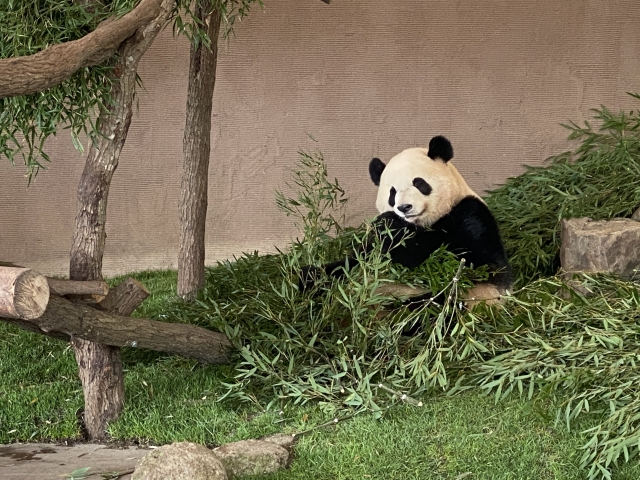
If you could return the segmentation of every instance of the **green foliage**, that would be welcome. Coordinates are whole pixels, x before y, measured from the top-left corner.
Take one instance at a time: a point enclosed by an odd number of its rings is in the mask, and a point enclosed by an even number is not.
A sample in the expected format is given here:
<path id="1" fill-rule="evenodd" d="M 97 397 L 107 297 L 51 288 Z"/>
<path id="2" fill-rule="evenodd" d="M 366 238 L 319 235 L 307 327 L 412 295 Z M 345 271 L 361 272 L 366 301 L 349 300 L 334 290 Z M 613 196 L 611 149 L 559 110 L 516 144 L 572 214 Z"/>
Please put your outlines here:
<path id="1" fill-rule="evenodd" d="M 377 246 L 365 262 L 358 252 L 361 243 L 372 234 L 371 225 L 352 231 L 341 231 L 337 219 L 330 214 L 332 206 L 340 206 L 343 193 L 336 182 L 328 182 L 321 157 L 304 154 L 293 176 L 298 193 L 291 198 L 278 194 L 278 203 L 285 212 L 296 217 L 306 237 L 278 256 L 248 255 L 208 270 L 207 286 L 196 304 L 180 307 L 176 315 L 225 332 L 238 350 L 236 374 L 224 398 L 252 402 L 262 408 L 282 408 L 314 401 L 326 412 L 368 411 L 379 417 L 401 399 L 417 406 L 425 393 L 445 392 L 448 396 L 475 389 L 491 395 L 497 403 L 513 393 L 537 402 L 546 398 L 559 407 L 557 421 L 571 428 L 582 418 L 593 420 L 580 462 L 590 479 L 610 478 L 611 467 L 638 457 L 640 423 L 639 380 L 634 372 L 640 349 L 640 294 L 637 284 L 605 276 L 583 277 L 583 287 L 593 293 L 586 298 L 550 275 L 552 254 L 557 254 L 557 244 L 540 242 L 543 235 L 552 240 L 560 218 L 577 214 L 600 218 L 632 212 L 640 198 L 637 184 L 638 114 L 613 116 L 603 107 L 595 115 L 604 122 L 600 130 L 572 125 L 572 137 L 583 141 L 574 153 L 557 156 L 548 168 L 531 169 L 492 194 L 491 206 L 498 211 L 515 266 L 529 268 L 520 278 L 537 277 L 497 306 L 481 306 L 471 311 L 459 307 L 459 296 L 473 278 L 482 278 L 483 272 L 460 272 L 458 259 L 441 249 L 420 268 L 411 272 L 390 263 Z M 304 263 L 321 264 L 344 256 L 347 248 L 354 249 L 362 263 L 337 282 L 327 279 L 306 295 L 298 291 L 297 274 Z M 426 286 L 433 292 L 443 292 L 443 305 L 429 304 L 414 312 L 377 293 L 377 288 L 389 282 Z M 526 230 L 539 232 L 537 250 L 525 240 Z M 334 240 L 328 236 L 333 230 L 339 233 Z"/>
<path id="2" fill-rule="evenodd" d="M 595 220 L 617 217 L 629 217 L 640 204 L 640 111 L 622 112 L 617 115 L 602 107 L 593 111 L 595 119 L 599 124 L 597 130 L 587 122 L 583 128 L 573 123 L 566 126 L 571 132 L 569 139 L 580 141 L 575 150 L 552 157 L 547 167 L 528 167 L 525 173 L 509 180 L 502 186 L 491 192 L 486 199 L 500 225 L 501 231 L 516 277 L 516 285 L 521 286 L 540 276 L 553 275 L 559 266 L 560 222 L 562 218 L 590 217 Z"/>
<path id="3" fill-rule="evenodd" d="M 14 165 L 17 159 L 24 163 L 29 181 L 33 178 L 49 159 L 44 147 L 46 140 L 63 128 L 69 129 L 74 146 L 81 153 L 84 149 L 80 137 L 85 136 L 91 139 L 97 132 L 95 122 L 98 112 L 105 110 L 112 100 L 110 95 L 113 79 L 110 75 L 114 61 L 112 57 L 101 65 L 81 69 L 63 82 L 43 92 L 27 95 L 0 99 L 0 157 L 5 157 Z M 137 4 L 139 0 L 120 0 L 79 2 L 72 0 L 37 0 L 31 1 L 5 0 L 0 2 L 0 59 L 29 55 L 39 52 L 48 46 L 79 39 L 93 31 L 100 22 L 112 16 L 120 16 L 128 12 Z M 211 42 L 205 31 L 194 16 L 194 3 L 186 0 L 177 0 L 174 13 L 174 33 L 183 34 L 196 44 L 202 42 L 209 46 Z M 231 33 L 234 23 L 247 15 L 253 3 L 262 6 L 262 0 L 213 0 L 213 6 L 221 10 L 226 34 Z"/>
<path id="4" fill-rule="evenodd" d="M 173 25 L 173 30 L 174 34 L 183 34 L 195 46 L 202 43 L 209 49 L 211 42 L 202 23 L 197 17 L 195 13 L 196 3 L 189 0 L 177 0 L 176 14 Z M 220 13 L 223 27 L 222 32 L 224 39 L 233 34 L 235 22 L 240 21 L 250 12 L 252 6 L 256 4 L 262 9 L 264 6 L 263 0 L 199 0 L 198 1 L 207 2 L 212 6 L 212 10 L 218 10 Z"/>
<path id="5" fill-rule="evenodd" d="M 385 407 L 400 400 L 388 390 L 419 393 L 433 387 L 445 387 L 450 381 L 443 363 L 476 356 L 478 352 L 473 343 L 465 342 L 475 325 L 459 315 L 458 294 L 470 285 L 470 278 L 478 278 L 482 273 L 462 271 L 456 257 L 442 249 L 417 270 L 411 272 L 390 262 L 390 256 L 381 254 L 381 240 L 374 237 L 374 249 L 364 262 L 358 246 L 374 232 L 369 224 L 358 230 L 343 231 L 330 210 L 344 204 L 343 192 L 337 182 L 329 182 L 322 156 L 303 153 L 292 177 L 298 191 L 294 199 L 278 193 L 278 204 L 285 213 L 295 216 L 307 236 L 285 253 L 269 256 L 245 255 L 233 262 L 225 262 L 209 270 L 205 288 L 194 306 L 180 306 L 177 315 L 224 332 L 238 350 L 237 376 L 229 386 L 228 397 L 282 408 L 289 404 L 301 404 L 317 399 L 325 409 L 332 412 L 343 409 L 368 409 L 380 415 Z M 353 269 L 340 281 L 325 280 L 309 293 L 302 295 L 298 289 L 298 271 L 310 261 L 317 265 L 344 257 L 346 250 L 354 248 L 362 266 Z M 396 299 L 376 293 L 377 288 L 392 282 L 425 287 L 443 294 L 444 304 L 431 303 L 413 312 L 404 307 L 382 312 L 397 303 Z M 434 348 L 447 338 L 457 338 L 460 347 L 449 351 Z M 413 337 L 405 337 L 401 334 L 409 328 L 419 330 Z M 447 336 L 451 317 L 460 317 Z M 328 233 L 338 229 L 337 239 L 329 239 Z"/>
<path id="6" fill-rule="evenodd" d="M 312 155 L 300 150 L 298 168 L 290 172 L 293 185 L 287 183 L 287 187 L 295 192 L 295 198 L 286 197 L 282 191 L 276 191 L 276 205 L 287 215 L 298 219 L 296 226 L 303 234 L 304 242 L 294 242 L 293 248 L 304 253 L 303 261 L 307 263 L 328 258 L 337 258 L 337 255 L 343 254 L 353 239 L 354 230 L 343 230 L 344 216 L 344 207 L 347 201 L 344 190 L 340 186 L 336 178 L 333 183 L 328 180 L 326 164 L 320 152 Z M 330 238 L 331 233 L 337 234 L 337 240 Z"/>
<path id="7" fill-rule="evenodd" d="M 314 430 L 299 440 L 291 468 L 263 478 L 284 480 L 381 478 L 403 480 L 428 480 L 455 479 L 468 472 L 474 472 L 469 478 L 487 480 L 539 479 L 544 480 L 579 480 L 585 477 L 573 460 L 582 435 L 561 425 L 555 428 L 537 414 L 533 404 L 513 397 L 494 405 L 493 399 L 469 392 L 457 396 L 432 398 L 421 408 L 407 406 L 388 410 L 383 421 L 374 420 L 371 415 L 360 415 L 333 427 Z M 177 441 L 189 441 L 213 445 L 280 432 L 289 433 L 306 430 L 327 421 L 327 416 L 311 405 L 290 408 L 282 412 L 263 412 L 252 405 L 242 407 L 217 400 L 226 390 L 221 383 L 234 374 L 230 366 L 204 366 L 175 357 L 145 361 L 138 349 L 125 349 L 125 410 L 119 419 L 110 425 L 109 432 L 116 444 L 136 440 L 143 444 L 157 445 Z M 81 438 L 76 413 L 84 405 L 73 352 L 67 344 L 0 322 L 0 444 L 22 441 L 55 441 Z M 154 291 L 144 316 L 161 317 L 175 298 L 175 272 L 153 272 L 133 275 Z M 623 467 L 613 475 L 616 480 L 640 479 L 640 466 Z M 593 424 L 581 422 L 580 429 L 590 428 Z"/>
<path id="8" fill-rule="evenodd" d="M 598 424 L 585 432 L 590 436 L 579 465 L 589 470 L 589 478 L 610 478 L 609 469 L 622 460 L 626 462 L 638 455 L 640 423 L 640 379 L 635 365 L 640 359 L 640 292 L 636 283 L 623 281 L 609 276 L 584 276 L 581 285 L 591 293 L 586 298 L 554 278 L 540 279 L 530 284 L 502 307 L 476 318 L 482 324 L 475 339 L 486 353 L 484 361 L 477 364 L 465 363 L 455 366 L 462 374 L 457 386 L 450 390 L 450 395 L 463 388 L 478 387 L 499 401 L 514 391 L 531 399 L 537 391 L 561 404 L 556 420 L 570 427 L 577 417 L 590 414 L 599 419 Z"/>
<path id="9" fill-rule="evenodd" d="M 42 166 L 41 160 L 50 161 L 43 149 L 45 140 L 56 133 L 60 125 L 69 128 L 76 148 L 83 150 L 78 137 L 82 133 L 87 134 L 93 131 L 92 114 L 110 101 L 109 93 L 111 88 L 110 66 L 108 62 L 103 65 L 80 70 L 70 78 L 42 93 L 0 99 L 0 157 L 5 155 L 13 164 L 18 157 L 25 163 L 29 177 L 35 175 Z M 10 0 L 0 2 L 0 59 L 34 54 L 50 45 L 79 39 L 93 30 L 100 22 L 113 15 L 122 15 L 133 7 L 135 0 L 119 0 L 93 3 L 83 2 L 52 0 L 17 1 Z"/>

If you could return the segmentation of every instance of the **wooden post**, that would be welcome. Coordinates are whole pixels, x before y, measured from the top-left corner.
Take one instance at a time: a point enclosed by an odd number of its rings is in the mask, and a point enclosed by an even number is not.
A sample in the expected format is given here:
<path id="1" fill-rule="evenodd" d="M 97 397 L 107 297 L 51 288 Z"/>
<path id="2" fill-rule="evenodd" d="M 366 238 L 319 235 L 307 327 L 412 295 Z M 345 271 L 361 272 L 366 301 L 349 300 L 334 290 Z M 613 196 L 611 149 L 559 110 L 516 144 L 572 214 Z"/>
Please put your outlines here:
<path id="1" fill-rule="evenodd" d="M 49 299 L 49 289 L 47 281 L 45 277 L 33 270 L 22 268 L 6 267 L 0 266 L 0 316 L 30 320 L 38 318 L 43 314 L 47 306 Z"/>

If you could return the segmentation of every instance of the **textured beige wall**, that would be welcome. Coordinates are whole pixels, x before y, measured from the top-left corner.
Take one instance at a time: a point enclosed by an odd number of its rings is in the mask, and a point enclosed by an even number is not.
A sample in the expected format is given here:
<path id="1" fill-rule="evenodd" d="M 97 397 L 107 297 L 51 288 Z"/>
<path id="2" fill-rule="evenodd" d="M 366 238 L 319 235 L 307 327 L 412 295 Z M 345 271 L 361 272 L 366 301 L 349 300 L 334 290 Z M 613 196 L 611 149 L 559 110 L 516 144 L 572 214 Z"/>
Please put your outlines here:
<path id="1" fill-rule="evenodd" d="M 395 0 L 391 1 L 335 0 L 329 6 L 317 0 L 267 0 L 265 12 L 255 11 L 236 28 L 236 35 L 221 49 L 214 105 L 213 138 L 207 241 L 209 262 L 254 249 L 265 251 L 284 245 L 294 232 L 291 222 L 274 207 L 274 190 L 283 186 L 285 170 L 294 165 L 299 147 L 323 150 L 332 176 L 338 177 L 351 198 L 348 219 L 354 224 L 374 214 L 375 189 L 368 180 L 367 165 L 372 155 L 386 159 L 404 148 L 426 144 L 433 134 L 448 135 L 456 152 L 455 162 L 472 187 L 480 192 L 522 171 L 522 163 L 538 164 L 549 155 L 567 148 L 566 132 L 558 123 L 588 118 L 588 109 L 603 104 L 617 110 L 635 104 L 624 92 L 640 90 L 640 18 L 637 0 L 467 0 Z M 105 274 L 150 268 L 175 267 L 178 238 L 177 210 L 189 45 L 166 32 L 147 54 L 139 71 L 147 89 L 139 92 L 139 107 L 111 189 Z M 74 151 L 66 130 L 48 144 L 52 165 L 27 189 L 23 169 L 0 162 L 0 259 L 30 265 L 50 274 L 66 272 L 75 207 L 75 190 L 84 158 Z M 319 140 L 316 145 L 307 138 L 307 132 Z"/>

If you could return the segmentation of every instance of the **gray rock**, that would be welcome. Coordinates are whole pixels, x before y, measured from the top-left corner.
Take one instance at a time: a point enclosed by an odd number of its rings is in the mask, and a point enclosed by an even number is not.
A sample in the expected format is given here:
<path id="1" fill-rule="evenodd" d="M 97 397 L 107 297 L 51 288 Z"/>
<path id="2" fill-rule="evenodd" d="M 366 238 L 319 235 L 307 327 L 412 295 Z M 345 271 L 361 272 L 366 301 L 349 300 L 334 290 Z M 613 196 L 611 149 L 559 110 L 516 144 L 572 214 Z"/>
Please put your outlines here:
<path id="1" fill-rule="evenodd" d="M 154 450 L 139 461 L 132 476 L 132 480 L 228 480 L 227 474 L 221 461 L 214 452 L 202 445 L 186 442 L 181 442 L 166 445 Z"/>
<path id="2" fill-rule="evenodd" d="M 239 476 L 263 474 L 274 472 L 282 468 L 287 468 L 289 461 L 289 453 L 287 449 L 273 442 L 258 440 L 246 440 L 242 441 L 230 443 L 214 449 L 214 452 L 220 459 L 225 468 L 230 480 Z"/>
<path id="3" fill-rule="evenodd" d="M 268 436 L 258 439 L 266 442 L 274 443 L 290 451 L 297 442 L 299 437 L 292 434 L 276 434 Z"/>
<path id="4" fill-rule="evenodd" d="M 607 272 L 614 273 L 624 278 L 630 278 L 637 274 L 640 264 L 640 223 L 630 219 L 617 219 L 596 221 L 586 218 L 562 219 L 561 228 L 561 240 L 560 259 L 563 270 L 569 274 L 576 272 Z"/>
<path id="5" fill-rule="evenodd" d="M 636 221 L 640 221 L 640 208 L 639 208 L 632 214 L 631 219 Z"/>

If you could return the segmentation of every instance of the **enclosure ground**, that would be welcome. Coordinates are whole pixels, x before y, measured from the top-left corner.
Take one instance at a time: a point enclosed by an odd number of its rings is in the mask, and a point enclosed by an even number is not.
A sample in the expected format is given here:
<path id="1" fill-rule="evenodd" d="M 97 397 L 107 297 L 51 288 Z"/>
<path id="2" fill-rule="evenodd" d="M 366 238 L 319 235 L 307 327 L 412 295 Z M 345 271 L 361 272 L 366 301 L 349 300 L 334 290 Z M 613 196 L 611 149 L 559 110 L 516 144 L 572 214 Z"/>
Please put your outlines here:
<path id="1" fill-rule="evenodd" d="M 315 431 L 302 437 L 295 451 L 295 459 L 290 469 L 265 478 L 272 480 L 342 479 L 473 480 L 557 479 L 576 480 L 585 478 L 585 472 L 578 469 L 579 448 L 587 439 L 579 431 L 590 426 L 584 422 L 569 432 L 564 425 L 554 425 L 549 404 L 523 401 L 514 396 L 496 405 L 492 399 L 469 393 L 454 398 L 434 397 L 427 399 L 423 408 L 403 406 L 391 408 L 381 421 L 365 413 L 332 427 Z M 255 404 L 240 406 L 217 401 L 226 390 L 222 384 L 233 373 L 230 367 L 202 366 L 193 361 L 130 349 L 124 352 L 127 403 L 122 417 L 109 428 L 113 439 L 154 445 L 186 440 L 213 445 L 280 432 L 304 431 L 332 418 L 315 407 L 288 408 L 281 416 L 276 412 L 265 413 Z M 82 392 L 73 355 L 67 344 L 0 323 L 0 443 L 49 441 L 80 436 L 76 415 L 82 406 Z M 175 291 L 176 277 L 172 271 L 136 275 L 153 293 L 137 314 L 161 320 L 166 306 Z M 640 465 L 635 461 L 614 471 L 614 480 L 640 479 Z M 8 457 L 0 457 L 1 465 Z"/>
<path id="2" fill-rule="evenodd" d="M 131 479 L 130 473 L 133 469 L 138 459 L 147 454 L 149 450 L 132 447 L 124 448 L 110 448 L 104 445 L 86 444 L 76 444 L 67 446 L 62 444 L 31 443 L 4 445 L 0 446 L 0 477 L 4 480 L 19 480 L 78 479 L 94 480 L 108 478 Z"/>

